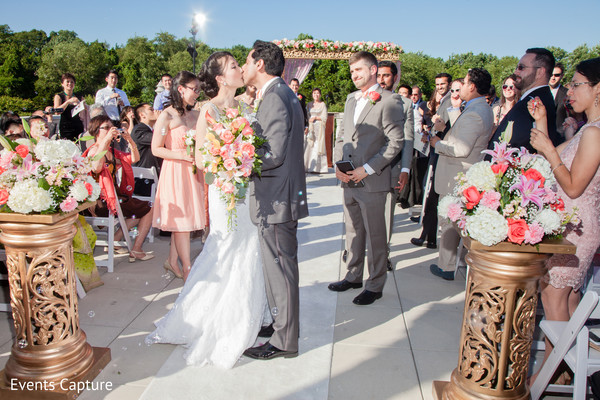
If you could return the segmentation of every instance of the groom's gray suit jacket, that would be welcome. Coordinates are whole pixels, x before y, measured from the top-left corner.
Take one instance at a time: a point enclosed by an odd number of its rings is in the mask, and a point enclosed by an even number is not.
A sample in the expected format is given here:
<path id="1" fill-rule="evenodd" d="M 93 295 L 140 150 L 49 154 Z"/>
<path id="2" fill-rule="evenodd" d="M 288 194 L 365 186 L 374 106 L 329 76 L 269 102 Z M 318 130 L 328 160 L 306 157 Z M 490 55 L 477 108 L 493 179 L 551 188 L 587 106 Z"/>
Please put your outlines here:
<path id="1" fill-rule="evenodd" d="M 267 141 L 264 147 L 257 149 L 257 154 L 262 158 L 262 171 L 260 177 L 254 176 L 250 184 L 250 213 L 253 223 L 259 224 L 263 221 L 270 224 L 274 224 L 298 220 L 308 215 L 305 174 L 303 162 L 304 119 L 300 104 L 296 96 L 280 77 L 269 86 L 260 101 L 256 117 L 259 126 L 255 127 L 257 135 L 263 136 Z"/>

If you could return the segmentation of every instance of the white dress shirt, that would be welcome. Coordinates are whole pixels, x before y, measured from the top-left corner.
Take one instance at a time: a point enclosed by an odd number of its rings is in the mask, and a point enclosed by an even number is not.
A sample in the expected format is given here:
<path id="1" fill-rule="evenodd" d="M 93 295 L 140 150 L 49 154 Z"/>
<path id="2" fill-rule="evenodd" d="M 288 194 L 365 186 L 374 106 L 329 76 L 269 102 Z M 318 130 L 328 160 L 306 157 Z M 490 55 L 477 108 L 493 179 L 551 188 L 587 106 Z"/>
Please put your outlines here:
<path id="1" fill-rule="evenodd" d="M 120 98 L 123 102 L 123 106 L 130 106 L 129 101 L 125 92 L 117 88 L 112 88 L 108 86 L 104 88 L 99 90 L 96 94 L 95 103 L 102 105 L 106 113 L 110 119 L 118 121 L 120 116 L 119 113 L 118 98 L 109 98 L 114 93 L 119 94 Z"/>

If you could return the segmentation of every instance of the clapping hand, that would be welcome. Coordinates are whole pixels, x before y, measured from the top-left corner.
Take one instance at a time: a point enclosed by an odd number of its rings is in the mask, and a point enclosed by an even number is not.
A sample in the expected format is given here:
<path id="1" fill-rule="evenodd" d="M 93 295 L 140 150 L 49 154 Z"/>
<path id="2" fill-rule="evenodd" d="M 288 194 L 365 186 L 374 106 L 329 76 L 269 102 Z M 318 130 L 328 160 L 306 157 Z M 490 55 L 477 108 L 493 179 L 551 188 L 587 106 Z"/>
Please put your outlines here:
<path id="1" fill-rule="evenodd" d="M 546 114 L 546 109 L 540 98 L 536 96 L 536 97 L 528 101 L 527 106 L 528 111 L 535 121 L 539 121 L 546 118 L 547 112 Z"/>

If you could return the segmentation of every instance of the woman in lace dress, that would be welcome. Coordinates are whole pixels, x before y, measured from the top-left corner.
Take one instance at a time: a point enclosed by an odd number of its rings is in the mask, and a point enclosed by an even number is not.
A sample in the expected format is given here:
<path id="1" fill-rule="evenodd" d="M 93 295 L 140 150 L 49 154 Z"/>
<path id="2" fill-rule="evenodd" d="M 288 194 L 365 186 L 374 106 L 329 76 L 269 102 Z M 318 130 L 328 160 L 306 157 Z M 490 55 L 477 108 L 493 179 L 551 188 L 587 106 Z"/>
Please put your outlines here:
<path id="1" fill-rule="evenodd" d="M 568 229 L 565 238 L 577 246 L 576 255 L 553 255 L 548 262 L 549 271 L 541 283 L 543 305 L 546 319 L 560 321 L 568 321 L 580 301 L 580 290 L 584 283 L 594 255 L 600 243 L 600 168 L 600 57 L 578 63 L 568 94 L 571 104 L 576 112 L 585 112 L 588 122 L 573 138 L 555 148 L 548 137 L 546 111 L 540 100 L 530 100 L 528 107 L 536 122 L 536 127 L 531 132 L 531 145 L 549 161 L 558 184 L 558 192 L 565 203 L 565 208 L 577 207 L 582 221 L 581 227 Z M 546 358 L 552 349 L 551 345 L 546 348 Z"/>
<path id="2" fill-rule="evenodd" d="M 199 114 L 193 107 L 200 92 L 200 83 L 195 75 L 187 71 L 180 71 L 175 78 L 171 90 L 171 105 L 161 113 L 155 124 L 152 142 L 152 154 L 163 159 L 155 200 L 153 225 L 161 230 L 172 232 L 170 254 L 163 267 L 186 280 L 191 270 L 190 237 L 191 232 L 204 229 L 206 224 L 204 197 L 204 180 L 202 171 L 193 171 L 194 155 L 189 153 L 186 147 L 186 135 L 194 133 Z M 180 260 L 183 271 L 178 266 Z"/>
<path id="3" fill-rule="evenodd" d="M 326 104 L 322 101 L 320 88 L 315 88 L 312 93 L 313 101 L 309 103 L 307 107 L 309 115 L 309 123 L 308 132 L 306 136 L 304 156 L 305 166 L 305 171 L 313 173 L 327 173 L 328 169 L 325 140 L 325 127 L 328 113 Z"/>
<path id="4" fill-rule="evenodd" d="M 183 344 L 187 349 L 184 356 L 188 365 L 199 365 L 212 364 L 224 368 L 232 368 L 245 350 L 254 344 L 265 314 L 265 324 L 270 323 L 259 246 L 257 229 L 251 222 L 247 202 L 236 204 L 237 217 L 235 227 L 230 231 L 227 226 L 227 204 L 220 198 L 220 192 L 211 184 L 209 190 L 209 209 L 211 232 L 206 241 L 203 250 L 194 263 L 194 267 L 171 311 L 157 323 L 157 329 L 147 338 L 149 342 Z M 205 61 L 199 74 L 202 89 L 211 100 L 202 107 L 197 126 L 197 149 L 203 144 L 207 127 L 206 113 L 216 120 L 229 108 L 236 108 L 240 105 L 234 98 L 236 90 L 244 85 L 240 66 L 229 52 L 216 52 Z M 197 164 L 202 166 L 202 156 L 197 152 Z M 245 114 L 247 120 L 252 121 L 252 115 Z"/>

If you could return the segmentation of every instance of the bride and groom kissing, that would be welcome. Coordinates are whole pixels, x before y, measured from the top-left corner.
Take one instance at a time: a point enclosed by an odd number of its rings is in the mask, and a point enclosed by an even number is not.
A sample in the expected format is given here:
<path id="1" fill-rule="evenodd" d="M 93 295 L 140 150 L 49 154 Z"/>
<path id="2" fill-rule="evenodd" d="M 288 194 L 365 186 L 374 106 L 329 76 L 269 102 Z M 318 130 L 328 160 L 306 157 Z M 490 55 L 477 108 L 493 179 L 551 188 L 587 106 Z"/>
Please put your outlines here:
<path id="1" fill-rule="evenodd" d="M 260 176 L 252 176 L 246 202 L 237 206 L 237 226 L 233 231 L 227 228 L 226 207 L 213 185 L 209 189 L 209 213 L 211 220 L 211 232 L 187 279 L 183 288 L 171 311 L 156 324 L 156 330 L 148 336 L 148 342 L 183 344 L 187 349 L 184 355 L 188 364 L 202 365 L 212 364 L 231 369 L 241 354 L 257 359 L 270 359 L 278 357 L 295 357 L 298 353 L 299 321 L 299 288 L 297 227 L 298 220 L 308 215 L 306 185 L 303 162 L 304 116 L 298 99 L 282 78 L 285 61 L 282 50 L 272 42 L 256 41 L 243 66 L 239 66 L 230 53 L 218 52 L 211 55 L 203 65 L 198 77 L 200 86 L 211 99 L 201 110 L 198 127 L 206 127 L 205 114 L 209 114 L 217 120 L 226 108 L 239 107 L 234 98 L 237 89 L 245 85 L 253 85 L 260 89 L 257 98 L 255 133 L 267 141 L 255 151 L 262 163 Z M 257 347 L 251 347 L 258 336 L 270 336 L 270 340 Z"/>

